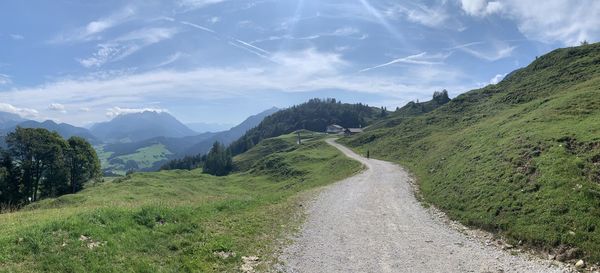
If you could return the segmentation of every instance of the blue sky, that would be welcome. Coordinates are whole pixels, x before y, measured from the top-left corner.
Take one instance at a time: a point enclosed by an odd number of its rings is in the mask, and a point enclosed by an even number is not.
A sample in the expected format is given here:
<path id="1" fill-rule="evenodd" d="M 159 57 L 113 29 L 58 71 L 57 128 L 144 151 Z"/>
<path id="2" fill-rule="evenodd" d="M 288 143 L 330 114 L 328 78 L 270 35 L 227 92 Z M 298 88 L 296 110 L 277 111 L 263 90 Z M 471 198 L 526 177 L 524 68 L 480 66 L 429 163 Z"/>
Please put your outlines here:
<path id="1" fill-rule="evenodd" d="M 435 90 L 447 89 L 453 97 L 472 89 L 495 83 L 508 73 L 529 63 L 538 56 L 560 47 L 578 45 L 583 39 L 595 43 L 600 37 L 600 0 L 548 0 L 543 2 L 528 0 L 434 0 L 424 1 L 390 0 L 234 0 L 117 1 L 32 0 L 28 1 L 3 1 L 0 5 L 0 110 L 16 113 L 28 118 L 40 120 L 49 119 L 81 125 L 107 120 L 119 114 L 146 110 L 167 111 L 185 122 L 236 123 L 251 115 L 274 106 L 285 107 L 316 97 L 335 97 L 345 102 L 360 102 L 393 108 L 414 100 L 427 100 Z"/>

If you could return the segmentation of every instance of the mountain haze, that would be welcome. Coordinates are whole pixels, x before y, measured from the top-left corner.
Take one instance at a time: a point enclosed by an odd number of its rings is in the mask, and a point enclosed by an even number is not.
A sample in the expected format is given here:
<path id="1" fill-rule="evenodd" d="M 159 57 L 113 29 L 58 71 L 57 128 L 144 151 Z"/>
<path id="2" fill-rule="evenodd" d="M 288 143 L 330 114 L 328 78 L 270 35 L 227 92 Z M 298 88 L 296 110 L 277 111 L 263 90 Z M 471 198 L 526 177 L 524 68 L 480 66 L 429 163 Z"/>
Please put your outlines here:
<path id="1" fill-rule="evenodd" d="M 257 126 L 266 117 L 280 110 L 276 108 L 272 108 L 255 115 L 251 116 L 238 125 L 226 131 L 215 133 L 206 133 L 189 136 L 179 137 L 175 137 L 161 136 L 134 142 L 124 142 L 108 143 L 104 145 L 99 149 L 104 159 L 103 166 L 104 172 L 123 173 L 128 170 L 136 170 L 149 171 L 158 170 L 162 164 L 169 160 L 181 158 L 185 156 L 203 154 L 207 153 L 215 142 L 217 141 L 227 145 L 241 137 L 247 131 Z M 139 164 L 142 157 L 145 164 Z"/>
<path id="2" fill-rule="evenodd" d="M 186 126 L 191 129 L 198 133 L 217 132 L 225 131 L 230 129 L 236 125 L 230 124 L 211 123 L 199 122 L 194 122 L 192 123 L 185 123 Z"/>
<path id="3" fill-rule="evenodd" d="M 5 112 L 0 112 L 0 129 L 4 129 L 12 127 L 24 121 L 26 120 L 22 118 L 19 115 L 11 113 Z"/>
<path id="4" fill-rule="evenodd" d="M 141 141 L 157 137 L 182 137 L 195 135 L 198 134 L 186 126 L 171 115 L 165 112 L 145 111 L 146 112 L 119 115 L 110 121 L 96 124 L 91 127 L 91 132 L 98 138 L 106 142 L 134 142 Z"/>

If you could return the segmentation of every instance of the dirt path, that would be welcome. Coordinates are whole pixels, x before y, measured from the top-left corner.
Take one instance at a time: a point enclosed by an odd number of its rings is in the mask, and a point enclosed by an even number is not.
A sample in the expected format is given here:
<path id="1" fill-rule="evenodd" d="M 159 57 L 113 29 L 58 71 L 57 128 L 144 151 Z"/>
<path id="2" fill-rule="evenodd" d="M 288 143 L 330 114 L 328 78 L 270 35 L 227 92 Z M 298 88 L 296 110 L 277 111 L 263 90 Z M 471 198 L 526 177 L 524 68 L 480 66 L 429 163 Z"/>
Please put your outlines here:
<path id="1" fill-rule="evenodd" d="M 365 164 L 368 168 L 365 172 L 337 183 L 323 190 L 307 209 L 308 218 L 293 244 L 286 248 L 280 258 L 284 264 L 282 271 L 291 273 L 342 272 L 566 272 L 565 268 L 556 267 L 549 262 L 522 255 L 513 255 L 494 246 L 489 246 L 480 240 L 466 235 L 452 228 L 423 208 L 414 196 L 408 173 L 398 166 L 388 162 L 364 158 L 330 139 L 328 143 L 336 147 L 348 156 Z"/>

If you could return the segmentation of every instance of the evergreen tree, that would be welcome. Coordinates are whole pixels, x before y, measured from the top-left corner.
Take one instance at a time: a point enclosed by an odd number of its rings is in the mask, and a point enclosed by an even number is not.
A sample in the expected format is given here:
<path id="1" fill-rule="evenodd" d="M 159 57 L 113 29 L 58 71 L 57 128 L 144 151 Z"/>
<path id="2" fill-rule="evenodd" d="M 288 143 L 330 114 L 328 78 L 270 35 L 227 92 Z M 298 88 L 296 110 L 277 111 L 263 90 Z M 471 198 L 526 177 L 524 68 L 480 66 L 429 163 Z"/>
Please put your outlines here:
<path id="1" fill-rule="evenodd" d="M 206 158 L 203 168 L 203 172 L 206 173 L 218 176 L 224 176 L 228 174 L 232 171 L 233 167 L 232 156 L 230 150 L 225 148 L 225 146 L 218 142 L 215 142 L 211 150 L 208 154 Z"/>

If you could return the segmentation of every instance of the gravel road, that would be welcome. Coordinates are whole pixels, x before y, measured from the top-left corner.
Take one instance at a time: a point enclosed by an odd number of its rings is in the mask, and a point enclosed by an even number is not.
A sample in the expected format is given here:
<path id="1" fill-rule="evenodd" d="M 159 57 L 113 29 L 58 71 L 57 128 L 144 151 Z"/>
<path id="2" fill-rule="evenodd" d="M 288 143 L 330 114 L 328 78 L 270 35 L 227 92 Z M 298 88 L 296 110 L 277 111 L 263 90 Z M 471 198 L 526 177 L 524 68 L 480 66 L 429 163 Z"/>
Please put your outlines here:
<path id="1" fill-rule="evenodd" d="M 501 272 L 569 272 L 566 268 L 554 265 L 549 261 L 539 259 L 529 255 L 514 255 L 493 245 L 487 244 L 479 238 L 467 235 L 452 227 L 420 205 L 414 195 L 409 174 L 399 166 L 388 162 L 364 158 L 329 139 L 328 143 L 339 149 L 347 156 L 363 163 L 368 169 L 362 173 L 329 186 L 319 193 L 307 208 L 307 220 L 292 244 L 285 248 L 280 258 L 283 265 L 281 271 L 290 273 L 345 272 Z"/>

